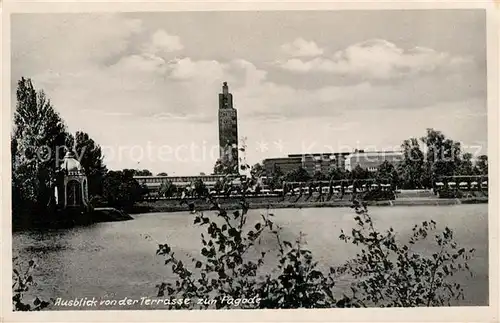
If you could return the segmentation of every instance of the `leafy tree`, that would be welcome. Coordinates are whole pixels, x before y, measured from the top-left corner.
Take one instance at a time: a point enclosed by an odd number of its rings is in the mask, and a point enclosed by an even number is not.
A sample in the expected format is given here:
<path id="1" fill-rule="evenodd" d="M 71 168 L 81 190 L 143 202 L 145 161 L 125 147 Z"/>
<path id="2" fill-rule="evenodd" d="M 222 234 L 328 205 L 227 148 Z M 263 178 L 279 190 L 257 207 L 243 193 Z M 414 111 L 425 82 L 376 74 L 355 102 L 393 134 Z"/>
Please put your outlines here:
<path id="1" fill-rule="evenodd" d="M 446 138 L 442 132 L 428 128 L 426 136 L 421 138 L 422 142 L 426 145 L 427 149 L 426 158 L 427 160 L 425 168 L 430 178 L 429 186 L 434 180 L 440 176 L 450 176 L 455 175 L 460 165 L 461 146 L 460 143 Z"/>
<path id="2" fill-rule="evenodd" d="M 396 186 L 399 184 L 399 176 L 397 171 L 393 164 L 387 161 L 385 161 L 377 168 L 376 178 L 380 181 L 388 180 L 391 185 Z"/>
<path id="3" fill-rule="evenodd" d="M 264 172 L 265 172 L 264 167 L 259 163 L 255 163 L 251 168 L 250 173 L 251 177 L 255 178 L 259 178 L 259 177 L 263 176 Z"/>
<path id="4" fill-rule="evenodd" d="M 358 164 L 351 172 L 351 178 L 354 179 L 365 179 L 369 178 L 369 171 L 363 168 Z"/>
<path id="5" fill-rule="evenodd" d="M 346 170 L 341 169 L 337 167 L 333 167 L 330 171 L 327 177 L 328 177 L 329 180 L 337 180 L 348 179 L 348 177 L 345 171 Z"/>
<path id="6" fill-rule="evenodd" d="M 461 144 L 450 139 L 446 139 L 444 143 L 444 158 L 440 159 L 440 164 L 436 165 L 442 167 L 439 170 L 441 174 L 449 175 L 456 175 L 459 169 L 461 162 Z"/>
<path id="7" fill-rule="evenodd" d="M 488 173 L 488 159 L 487 155 L 480 155 L 476 161 L 475 166 L 476 172 L 481 175 L 487 175 Z"/>
<path id="8" fill-rule="evenodd" d="M 159 189 L 159 194 L 162 196 L 168 197 L 172 197 L 176 192 L 177 190 L 175 185 L 170 181 L 166 181 L 162 183 Z"/>
<path id="9" fill-rule="evenodd" d="M 416 138 L 411 138 L 403 142 L 402 147 L 404 158 L 399 168 L 402 186 L 407 189 L 412 189 L 421 187 L 425 182 L 428 186 L 430 183 L 430 176 L 428 179 L 427 177 L 425 165 L 425 157 L 422 151 Z"/>
<path id="10" fill-rule="evenodd" d="M 158 176 L 167 176 L 169 175 L 165 172 L 161 172 L 156 175 Z"/>
<path id="11" fill-rule="evenodd" d="M 274 190 L 274 189 L 278 189 L 282 187 L 283 185 L 283 179 L 284 175 L 280 167 L 276 165 L 274 165 L 272 174 L 271 175 L 271 179 L 269 183 L 269 187 Z"/>
<path id="12" fill-rule="evenodd" d="M 202 196 L 207 195 L 208 191 L 208 190 L 204 182 L 200 179 L 196 179 L 193 184 L 194 188 L 194 192 L 198 197 Z"/>
<path id="13" fill-rule="evenodd" d="M 74 140 L 75 142 L 74 146 L 76 155 L 85 171 L 88 181 L 88 192 L 90 197 L 98 195 L 102 195 L 102 186 L 103 178 L 107 171 L 106 167 L 103 162 L 103 157 L 101 147 L 92 140 L 87 133 L 78 131 L 75 136 Z"/>
<path id="14" fill-rule="evenodd" d="M 224 186 L 223 182 L 219 179 L 215 182 L 214 186 L 214 190 L 217 192 L 221 192 L 223 190 Z"/>
<path id="15" fill-rule="evenodd" d="M 32 213 L 46 212 L 52 199 L 56 173 L 68 142 L 69 135 L 66 130 L 66 126 L 61 118 L 45 95 L 43 91 L 36 91 L 30 79 L 21 78 L 18 84 L 16 93 L 17 99 L 16 109 L 14 113 L 14 127 L 11 141 L 12 165 L 13 214 L 17 214 L 20 206 L 26 207 Z"/>
<path id="16" fill-rule="evenodd" d="M 474 175 L 474 166 L 472 161 L 472 157 L 473 157 L 471 153 L 463 153 L 458 172 L 459 175 L 465 175 L 467 176 Z"/>
<path id="17" fill-rule="evenodd" d="M 133 170 L 133 175 L 136 176 L 153 176 L 152 172 L 146 169 L 142 169 L 144 170 Z"/>
<path id="18" fill-rule="evenodd" d="M 229 161 L 229 160 L 219 158 L 216 162 L 214 166 L 214 174 L 217 175 L 226 175 L 237 174 L 238 172 L 238 165 Z"/>
<path id="19" fill-rule="evenodd" d="M 291 171 L 284 175 L 285 180 L 289 182 L 307 182 L 311 180 L 311 176 L 309 174 L 304 168 L 300 167 L 296 169 Z"/>
<path id="20" fill-rule="evenodd" d="M 109 206 L 125 209 L 132 207 L 134 203 L 140 199 L 144 192 L 141 186 L 133 177 L 135 174 L 135 170 L 125 169 L 122 171 L 110 171 L 104 176 L 103 185 L 103 196 L 107 201 Z"/>
<path id="21" fill-rule="evenodd" d="M 422 137 L 421 140 L 427 147 L 426 156 L 427 161 L 432 165 L 435 161 L 440 159 L 444 155 L 442 149 L 443 151 L 443 146 L 446 139 L 443 133 L 428 127 L 426 136 Z"/>
<path id="22" fill-rule="evenodd" d="M 313 176 L 312 179 L 315 181 L 323 181 L 328 179 L 328 177 L 323 173 L 319 171 L 316 171 Z"/>

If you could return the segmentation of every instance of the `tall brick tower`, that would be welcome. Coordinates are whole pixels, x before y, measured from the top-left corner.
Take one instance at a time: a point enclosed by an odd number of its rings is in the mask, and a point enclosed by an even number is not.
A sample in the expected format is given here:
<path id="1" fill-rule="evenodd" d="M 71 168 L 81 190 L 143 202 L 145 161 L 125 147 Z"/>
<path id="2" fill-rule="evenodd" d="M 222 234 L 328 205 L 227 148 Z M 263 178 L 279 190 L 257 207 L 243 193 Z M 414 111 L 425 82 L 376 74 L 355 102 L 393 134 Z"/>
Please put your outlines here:
<path id="1" fill-rule="evenodd" d="M 219 110 L 218 114 L 219 126 L 219 139 L 220 157 L 221 161 L 232 169 L 235 174 L 239 173 L 238 160 L 239 162 L 238 153 L 238 133 L 237 112 L 233 105 L 233 98 L 231 93 L 229 93 L 227 82 L 224 82 L 222 88 L 222 93 L 219 93 Z"/>

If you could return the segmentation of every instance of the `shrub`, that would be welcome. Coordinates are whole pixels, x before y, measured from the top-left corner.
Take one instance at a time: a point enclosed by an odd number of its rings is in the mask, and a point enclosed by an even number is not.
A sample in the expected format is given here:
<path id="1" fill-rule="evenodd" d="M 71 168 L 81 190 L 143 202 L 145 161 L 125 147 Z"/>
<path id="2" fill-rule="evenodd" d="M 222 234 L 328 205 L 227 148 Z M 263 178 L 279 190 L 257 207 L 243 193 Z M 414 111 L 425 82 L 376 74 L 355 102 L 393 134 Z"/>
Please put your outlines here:
<path id="1" fill-rule="evenodd" d="M 354 302 L 362 306 L 402 307 L 451 305 L 451 300 L 463 298 L 463 289 L 460 284 L 452 282 L 450 277 L 459 271 L 467 271 L 472 275 L 467 262 L 470 258 L 474 250 L 468 250 L 459 247 L 453 238 L 453 232 L 447 226 L 442 233 L 436 233 L 436 223 L 432 221 L 413 226 L 412 235 L 406 244 L 396 239 L 397 235 L 391 226 L 386 232 L 379 232 L 376 228 L 372 219 L 368 213 L 366 205 L 355 201 L 353 207 L 357 215 L 355 217 L 356 225 L 350 236 L 341 231 L 340 240 L 360 246 L 360 252 L 351 260 L 346 263 L 341 270 L 351 275 L 354 279 L 351 289 L 355 293 Z M 428 256 L 416 251 L 412 248 L 433 235 L 437 247 L 437 251 Z"/>
<path id="2" fill-rule="evenodd" d="M 107 200 L 103 197 L 99 195 L 96 195 L 91 197 L 89 202 L 91 206 L 95 208 L 96 207 L 103 207 L 107 205 Z"/>
<path id="3" fill-rule="evenodd" d="M 212 201 L 217 209 L 217 218 L 211 218 L 200 212 L 195 216 L 194 224 L 206 227 L 206 234 L 201 235 L 202 248 L 200 252 L 203 260 L 191 257 L 192 265 L 184 264 L 176 255 L 168 244 L 160 244 L 156 253 L 166 257 L 165 264 L 170 265 L 177 278 L 175 283 L 164 282 L 158 285 L 158 297 L 170 296 L 175 298 L 206 299 L 215 299 L 215 304 L 208 302 L 201 304 L 172 304 L 169 308 L 232 308 L 236 299 L 245 298 L 251 302 L 238 304 L 240 308 L 311 308 L 336 306 L 337 301 L 331 292 L 334 282 L 329 276 L 316 269 L 317 265 L 310 251 L 303 247 L 302 236 L 294 244 L 280 239 L 280 228 L 272 222 L 273 214 L 262 215 L 260 220 L 251 225 L 247 224 L 248 203 L 241 201 L 241 210 L 229 213 L 217 206 L 216 202 Z M 274 250 L 260 250 L 262 235 L 265 231 L 277 239 L 279 249 L 274 255 L 277 260 L 276 267 L 270 272 L 263 272 L 264 258 Z M 255 257 L 249 256 L 250 252 L 258 255 Z"/>
<path id="4" fill-rule="evenodd" d="M 49 305 L 49 302 L 41 300 L 37 297 L 31 303 L 25 303 L 25 293 L 29 291 L 30 286 L 32 286 L 36 284 L 33 279 L 32 273 L 36 266 L 35 262 L 33 260 L 29 260 L 27 269 L 23 272 L 19 267 L 13 269 L 13 282 L 12 286 L 13 294 L 13 311 L 37 311 L 41 310 L 45 308 Z M 13 258 L 13 264 L 17 260 L 17 256 Z"/>
<path id="5" fill-rule="evenodd" d="M 467 262 L 472 252 L 459 247 L 453 240 L 453 232 L 448 228 L 441 234 L 435 236 L 439 251 L 428 258 L 413 251 L 411 247 L 427 237 L 435 228 L 435 222 L 426 222 L 414 228 L 414 234 L 408 244 L 399 243 L 392 228 L 383 234 L 377 231 L 365 205 L 354 202 L 356 228 L 352 230 L 352 236 L 341 232 L 340 239 L 361 246 L 361 252 L 353 259 L 338 268 L 331 267 L 327 273 L 318 270 L 318 264 L 311 251 L 306 248 L 302 234 L 292 243 L 281 239 L 281 229 L 272 220 L 273 214 L 262 214 L 256 223 L 248 224 L 248 205 L 243 198 L 240 210 L 228 213 L 209 197 L 217 213 L 213 218 L 197 212 L 193 224 L 205 227 L 207 233 L 201 235 L 201 258 L 189 256 L 191 264 L 183 263 L 168 244 L 159 244 L 157 254 L 165 256 L 165 265 L 170 265 L 176 278 L 175 282 L 164 282 L 158 285 L 158 297 L 201 299 L 214 299 L 216 303 L 208 302 L 170 305 L 170 308 L 234 308 L 234 300 L 245 298 L 255 301 L 239 304 L 239 308 L 317 308 L 383 306 L 432 306 L 448 304 L 450 299 L 463 296 L 463 290 L 460 285 L 450 282 L 449 277 L 459 270 L 468 270 Z M 353 279 L 349 295 L 334 292 L 335 282 L 339 275 L 350 275 Z M 264 234 L 271 234 L 279 246 L 278 250 L 262 250 L 261 240 Z M 264 268 L 265 263 L 272 268 Z"/>

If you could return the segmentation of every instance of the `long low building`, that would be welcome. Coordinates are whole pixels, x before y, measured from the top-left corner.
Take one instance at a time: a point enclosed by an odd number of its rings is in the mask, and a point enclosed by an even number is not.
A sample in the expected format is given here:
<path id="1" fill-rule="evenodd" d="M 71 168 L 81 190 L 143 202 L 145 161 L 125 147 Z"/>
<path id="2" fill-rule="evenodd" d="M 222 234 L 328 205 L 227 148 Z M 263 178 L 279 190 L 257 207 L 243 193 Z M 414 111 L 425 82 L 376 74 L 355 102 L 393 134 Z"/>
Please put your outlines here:
<path id="1" fill-rule="evenodd" d="M 263 165 L 267 175 L 272 176 L 275 167 L 279 167 L 283 173 L 286 173 L 297 169 L 301 167 L 307 171 L 311 176 L 318 172 L 327 174 L 334 168 L 344 169 L 345 167 L 346 156 L 352 153 L 348 152 L 338 152 L 336 153 L 327 152 L 323 153 L 314 153 L 290 154 L 286 157 L 276 158 L 270 158 L 263 160 Z"/>
<path id="2" fill-rule="evenodd" d="M 295 170 L 301 167 L 307 171 L 312 177 L 317 171 L 327 175 L 334 168 L 352 171 L 357 165 L 374 173 L 382 163 L 387 161 L 395 166 L 404 159 L 403 151 L 368 151 L 360 150 L 352 152 L 326 153 L 315 153 L 291 154 L 286 157 L 276 158 L 270 158 L 263 160 L 263 166 L 267 176 L 272 176 L 274 169 L 278 167 L 284 173 Z"/>
<path id="3" fill-rule="evenodd" d="M 385 161 L 389 162 L 395 166 L 403 161 L 404 156 L 402 151 L 362 151 L 357 151 L 347 156 L 346 157 L 345 166 L 346 170 L 351 171 L 359 165 L 362 168 L 366 169 L 371 172 L 375 172 L 381 164 L 385 162 Z"/>
<path id="4" fill-rule="evenodd" d="M 137 180 L 140 185 L 145 185 L 151 189 L 156 189 L 160 187 L 163 183 L 170 182 L 174 185 L 181 187 L 185 187 L 192 184 L 197 180 L 201 180 L 208 188 L 212 188 L 218 180 L 222 181 L 225 179 L 230 178 L 237 185 L 241 177 L 240 175 L 199 175 L 197 176 L 134 176 L 134 179 Z"/>
<path id="5" fill-rule="evenodd" d="M 294 154 L 288 155 L 289 158 L 293 158 L 300 157 L 302 161 L 302 166 L 311 176 L 318 172 L 322 173 L 327 174 L 334 168 L 341 169 L 345 169 L 345 164 L 346 156 L 350 154 L 350 152 L 338 152 L 336 153 L 316 153 Z"/>

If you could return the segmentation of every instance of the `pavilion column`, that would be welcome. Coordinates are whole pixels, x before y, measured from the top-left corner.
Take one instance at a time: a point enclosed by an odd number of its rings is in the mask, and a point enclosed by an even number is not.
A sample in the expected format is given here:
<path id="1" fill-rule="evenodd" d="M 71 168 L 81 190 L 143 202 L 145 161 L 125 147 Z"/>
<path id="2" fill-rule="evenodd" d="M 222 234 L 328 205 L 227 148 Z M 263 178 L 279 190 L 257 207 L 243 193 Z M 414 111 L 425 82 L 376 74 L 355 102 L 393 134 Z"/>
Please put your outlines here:
<path id="1" fill-rule="evenodd" d="M 68 197 L 67 190 L 67 181 L 68 183 L 66 176 L 64 179 L 63 185 L 64 183 L 64 196 L 63 207 L 66 208 L 67 206 L 67 195 Z"/>

